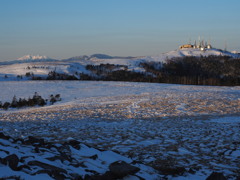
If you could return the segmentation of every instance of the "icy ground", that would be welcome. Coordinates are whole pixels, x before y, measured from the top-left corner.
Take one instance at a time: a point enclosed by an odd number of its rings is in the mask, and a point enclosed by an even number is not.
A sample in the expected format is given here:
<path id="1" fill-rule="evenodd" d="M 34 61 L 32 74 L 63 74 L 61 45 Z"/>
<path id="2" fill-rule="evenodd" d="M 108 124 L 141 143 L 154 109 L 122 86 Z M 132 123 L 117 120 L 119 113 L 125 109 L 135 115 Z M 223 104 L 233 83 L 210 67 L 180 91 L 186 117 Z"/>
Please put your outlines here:
<path id="1" fill-rule="evenodd" d="M 74 138 L 82 142 L 104 150 L 114 150 L 153 167 L 163 174 L 167 174 L 165 167 L 184 167 L 187 172 L 183 176 L 176 173 L 177 177 L 167 176 L 174 179 L 204 179 L 214 171 L 222 172 L 228 179 L 234 179 L 239 176 L 240 164 L 240 87 L 225 87 L 195 86 L 160 84 L 115 82 L 61 81 L 27 81 L 23 82 L 0 82 L 0 101 L 11 101 L 14 94 L 19 98 L 27 98 L 37 92 L 46 99 L 50 94 L 61 94 L 62 101 L 52 106 L 38 107 L 27 109 L 10 109 L 6 111 L 0 110 L 0 130 L 14 137 L 25 137 L 32 135 L 45 138 L 51 141 L 63 141 L 69 138 Z"/>
<path id="2" fill-rule="evenodd" d="M 13 179 L 40 180 L 63 179 L 83 179 L 87 180 L 102 179 L 122 179 L 127 180 L 142 179 L 160 179 L 161 177 L 155 169 L 136 162 L 129 158 L 120 155 L 112 151 L 101 151 L 87 146 L 75 140 L 71 139 L 66 140 L 64 143 L 50 143 L 41 138 L 37 138 L 30 136 L 24 139 L 20 138 L 15 139 L 0 133 L 0 179 Z"/>

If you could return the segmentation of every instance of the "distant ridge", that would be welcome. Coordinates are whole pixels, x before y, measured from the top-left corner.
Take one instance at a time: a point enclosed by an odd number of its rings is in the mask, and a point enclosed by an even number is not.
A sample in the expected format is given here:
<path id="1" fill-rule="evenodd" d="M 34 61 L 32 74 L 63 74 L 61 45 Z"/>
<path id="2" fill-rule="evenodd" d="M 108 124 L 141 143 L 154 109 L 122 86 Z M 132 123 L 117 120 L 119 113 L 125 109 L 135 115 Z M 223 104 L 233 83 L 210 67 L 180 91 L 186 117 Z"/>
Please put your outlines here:
<path id="1" fill-rule="evenodd" d="M 193 56 L 197 57 L 204 56 L 229 56 L 233 58 L 239 58 L 240 54 L 239 53 L 235 53 L 223 50 L 214 48 L 202 50 L 193 48 L 181 48 L 183 49 L 178 49 L 164 53 L 154 56 L 142 56 L 137 57 L 127 56 L 128 57 L 120 56 L 112 56 L 104 54 L 94 54 L 89 56 L 85 55 L 80 56 L 76 56 L 61 60 L 63 62 L 64 61 L 68 62 L 75 61 L 92 61 L 90 60 L 108 61 L 110 64 L 112 59 L 112 63 L 115 64 L 117 59 L 130 60 L 152 61 L 155 61 L 164 62 L 165 60 L 177 57 Z M 56 59 L 51 58 L 47 56 L 39 55 L 26 55 L 14 60 L 10 61 L 6 61 L 0 62 L 0 65 L 6 65 L 18 63 L 43 62 L 46 62 L 61 61 Z"/>
<path id="2" fill-rule="evenodd" d="M 86 60 L 95 59 L 93 58 L 98 59 L 109 59 L 107 60 L 114 59 L 132 59 L 137 57 L 127 56 L 128 57 L 120 56 L 112 56 L 104 54 L 92 54 L 94 55 L 86 56 L 88 55 L 76 56 L 65 59 L 62 59 L 62 61 L 67 61 L 82 60 Z"/>
<path id="3" fill-rule="evenodd" d="M 35 55 L 24 55 L 24 56 L 17 59 L 18 60 L 43 60 L 52 59 L 48 57 L 47 56 Z"/>
<path id="4" fill-rule="evenodd" d="M 81 60 L 87 60 L 89 57 L 85 55 L 81 56 L 76 56 L 65 59 L 62 59 L 62 61 L 68 61 Z"/>
<path id="5" fill-rule="evenodd" d="M 114 57 L 104 54 L 94 54 L 90 56 L 90 58 L 94 58 L 103 59 L 113 59 Z"/>
<path id="6" fill-rule="evenodd" d="M 38 62 L 49 62 L 58 61 L 58 60 L 50 58 L 50 57 L 38 55 L 25 55 L 15 60 L 9 61 L 0 62 L 0 65 L 8 65 L 18 63 L 23 63 Z"/>

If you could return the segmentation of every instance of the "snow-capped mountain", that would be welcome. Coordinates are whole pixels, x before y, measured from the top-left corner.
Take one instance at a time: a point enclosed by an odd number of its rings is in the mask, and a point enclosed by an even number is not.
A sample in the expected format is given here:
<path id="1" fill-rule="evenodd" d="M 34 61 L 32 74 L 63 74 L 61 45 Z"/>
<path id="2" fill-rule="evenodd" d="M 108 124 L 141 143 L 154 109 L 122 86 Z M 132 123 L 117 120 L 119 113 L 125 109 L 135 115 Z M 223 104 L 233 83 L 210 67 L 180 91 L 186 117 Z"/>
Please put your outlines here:
<path id="1" fill-rule="evenodd" d="M 56 61 L 56 59 L 51 58 L 47 56 L 41 55 L 25 55 L 17 59 L 17 61 L 26 62 L 35 62 L 50 61 Z"/>
<path id="2" fill-rule="evenodd" d="M 38 55 L 25 55 L 21 57 L 16 59 L 17 60 L 7 61 L 0 62 L 0 65 L 7 65 L 14 64 L 19 63 L 17 64 L 21 63 L 36 62 L 41 62 L 52 61 L 50 62 L 54 61 L 58 61 L 57 60 L 46 56 Z"/>
<path id="3" fill-rule="evenodd" d="M 47 56 L 35 55 L 26 55 L 17 59 L 18 60 L 43 60 L 52 59 L 48 57 Z"/>

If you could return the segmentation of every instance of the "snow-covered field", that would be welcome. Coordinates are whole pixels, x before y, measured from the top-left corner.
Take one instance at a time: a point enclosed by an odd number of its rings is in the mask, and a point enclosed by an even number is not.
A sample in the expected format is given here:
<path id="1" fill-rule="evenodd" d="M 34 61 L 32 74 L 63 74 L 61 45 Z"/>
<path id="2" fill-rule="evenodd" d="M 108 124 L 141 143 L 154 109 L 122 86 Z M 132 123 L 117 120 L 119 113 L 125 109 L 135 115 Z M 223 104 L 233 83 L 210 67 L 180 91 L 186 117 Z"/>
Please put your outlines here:
<path id="1" fill-rule="evenodd" d="M 188 172 L 181 179 L 205 179 L 214 171 L 223 172 L 226 177 L 233 179 L 239 176 L 240 164 L 240 87 L 227 87 L 193 86 L 180 85 L 118 82 L 84 81 L 2 81 L 0 85 L 0 102 L 11 101 L 14 94 L 18 98 L 27 98 L 37 92 L 45 99 L 52 94 L 61 94 L 62 101 L 50 106 L 18 109 L 0 110 L 0 131 L 15 137 L 25 137 L 32 135 L 45 138 L 51 141 L 63 141 L 70 138 L 74 138 L 82 142 L 104 150 L 114 150 L 157 169 L 164 173 L 163 167 L 184 167 Z M 181 177 L 168 177 L 168 178 L 179 179 Z"/>

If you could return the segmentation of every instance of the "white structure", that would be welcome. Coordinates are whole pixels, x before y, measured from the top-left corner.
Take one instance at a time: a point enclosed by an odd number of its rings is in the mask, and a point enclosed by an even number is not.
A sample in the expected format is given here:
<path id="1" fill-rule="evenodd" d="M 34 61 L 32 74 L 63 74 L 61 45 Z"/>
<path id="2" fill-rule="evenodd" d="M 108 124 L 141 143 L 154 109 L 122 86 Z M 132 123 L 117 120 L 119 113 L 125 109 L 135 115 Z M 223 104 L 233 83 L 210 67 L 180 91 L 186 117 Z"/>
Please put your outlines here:
<path id="1" fill-rule="evenodd" d="M 205 51 L 205 49 L 212 49 L 212 44 L 211 46 L 210 41 L 209 39 L 208 44 L 206 41 L 202 40 L 201 40 L 200 36 L 197 44 L 195 39 L 194 45 L 193 45 L 189 43 L 190 44 L 181 45 L 179 48 L 179 49 L 188 48 L 200 49 L 201 51 Z"/>

